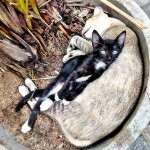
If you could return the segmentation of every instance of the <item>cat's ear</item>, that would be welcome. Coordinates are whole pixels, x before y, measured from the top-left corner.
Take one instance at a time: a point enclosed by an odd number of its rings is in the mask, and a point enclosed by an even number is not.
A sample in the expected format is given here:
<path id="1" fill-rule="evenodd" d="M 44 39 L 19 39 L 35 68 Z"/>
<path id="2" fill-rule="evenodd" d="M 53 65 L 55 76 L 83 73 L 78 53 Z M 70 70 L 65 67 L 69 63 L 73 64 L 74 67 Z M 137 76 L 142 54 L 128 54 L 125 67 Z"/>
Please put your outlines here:
<path id="1" fill-rule="evenodd" d="M 104 45 L 104 41 L 103 40 L 99 34 L 95 29 L 92 34 L 92 43 L 93 47 L 96 47 L 100 45 Z"/>
<path id="2" fill-rule="evenodd" d="M 118 36 L 117 36 L 115 40 L 117 45 L 121 48 L 125 47 L 124 46 L 124 44 L 126 37 L 126 31 L 121 32 Z"/>

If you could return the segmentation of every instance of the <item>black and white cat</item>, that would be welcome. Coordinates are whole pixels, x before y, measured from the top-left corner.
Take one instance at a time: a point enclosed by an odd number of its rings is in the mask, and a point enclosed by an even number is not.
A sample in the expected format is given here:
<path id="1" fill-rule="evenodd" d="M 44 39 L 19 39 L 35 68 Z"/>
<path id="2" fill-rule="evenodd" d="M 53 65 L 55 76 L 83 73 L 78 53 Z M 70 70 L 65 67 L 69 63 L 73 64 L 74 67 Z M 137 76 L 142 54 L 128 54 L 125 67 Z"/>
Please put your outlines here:
<path id="1" fill-rule="evenodd" d="M 121 32 L 114 40 L 103 40 L 96 30 L 94 30 L 92 34 L 92 40 L 93 52 L 90 53 L 85 55 L 77 56 L 67 61 L 63 66 L 57 78 L 44 89 L 37 89 L 34 91 L 32 91 L 22 99 L 19 103 L 16 108 L 16 111 L 18 111 L 27 103 L 31 96 L 34 98 L 39 97 L 37 102 L 32 111 L 28 121 L 26 122 L 26 126 L 28 126 L 25 132 L 28 130 L 30 130 L 36 120 L 37 115 L 42 111 L 43 111 L 47 109 L 53 104 L 51 103 L 53 101 L 63 100 L 64 105 L 69 103 L 67 102 L 74 100 L 84 89 L 88 84 L 96 79 L 102 75 L 103 73 L 115 60 L 121 52 L 124 45 L 125 40 L 126 36 L 126 31 Z M 46 107 L 47 108 L 43 108 L 47 104 L 49 103 L 45 102 L 47 101 L 51 102 Z"/>

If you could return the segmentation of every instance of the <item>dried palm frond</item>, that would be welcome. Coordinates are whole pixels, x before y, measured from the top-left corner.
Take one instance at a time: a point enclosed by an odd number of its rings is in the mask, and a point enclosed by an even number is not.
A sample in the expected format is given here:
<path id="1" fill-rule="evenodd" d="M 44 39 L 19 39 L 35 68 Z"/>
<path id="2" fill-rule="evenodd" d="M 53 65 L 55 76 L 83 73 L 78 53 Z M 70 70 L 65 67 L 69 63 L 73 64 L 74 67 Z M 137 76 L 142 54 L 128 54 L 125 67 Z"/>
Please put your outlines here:
<path id="1" fill-rule="evenodd" d="M 19 22 L 18 23 L 19 18 L 18 18 L 14 9 L 10 6 L 9 7 L 9 11 L 6 9 L 2 2 L 0 2 L 0 21 L 4 24 L 10 29 L 20 35 L 21 35 L 25 32 L 24 31 L 21 26 Z M 8 5 L 6 1 L 7 7 Z M 9 12 L 10 10 L 11 12 L 11 13 Z"/>
<path id="2" fill-rule="evenodd" d="M 29 52 L 26 51 L 26 49 L 21 48 L 18 46 L 12 43 L 8 40 L 5 39 L 1 40 L 0 38 L 0 50 L 4 53 L 6 54 L 14 60 L 15 60 L 19 62 L 27 62 L 31 60 L 32 56 Z"/>

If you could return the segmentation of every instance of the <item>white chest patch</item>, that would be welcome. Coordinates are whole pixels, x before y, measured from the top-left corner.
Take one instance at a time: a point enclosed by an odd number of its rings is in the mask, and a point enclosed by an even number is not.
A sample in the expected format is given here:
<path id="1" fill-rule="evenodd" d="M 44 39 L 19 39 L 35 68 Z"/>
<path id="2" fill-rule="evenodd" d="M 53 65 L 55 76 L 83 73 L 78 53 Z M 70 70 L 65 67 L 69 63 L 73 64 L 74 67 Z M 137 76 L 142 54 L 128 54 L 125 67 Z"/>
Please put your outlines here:
<path id="1" fill-rule="evenodd" d="M 106 64 L 104 62 L 100 61 L 95 65 L 95 69 L 98 70 L 100 68 L 106 69 L 104 68 L 106 68 Z"/>
<path id="2" fill-rule="evenodd" d="M 74 81 L 78 82 L 82 82 L 87 80 L 93 75 L 89 75 L 87 76 L 78 78 Z"/>

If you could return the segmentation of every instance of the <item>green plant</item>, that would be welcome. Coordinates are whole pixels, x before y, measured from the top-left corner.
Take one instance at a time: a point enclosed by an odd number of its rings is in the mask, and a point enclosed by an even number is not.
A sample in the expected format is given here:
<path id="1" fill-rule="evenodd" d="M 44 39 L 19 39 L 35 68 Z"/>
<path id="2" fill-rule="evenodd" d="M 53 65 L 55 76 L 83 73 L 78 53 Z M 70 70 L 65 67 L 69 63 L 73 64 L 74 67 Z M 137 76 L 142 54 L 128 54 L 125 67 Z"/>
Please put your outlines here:
<path id="1" fill-rule="evenodd" d="M 7 0 L 9 3 L 10 4 L 12 5 L 19 11 L 24 15 L 27 25 L 30 30 L 32 30 L 32 25 L 31 20 L 33 16 L 31 14 L 30 16 L 29 10 L 33 10 L 36 15 L 40 16 L 40 14 L 37 7 L 36 2 L 36 0 Z"/>

